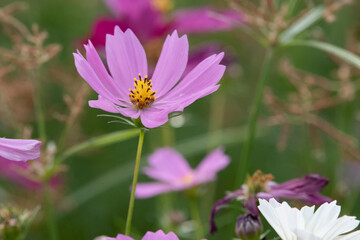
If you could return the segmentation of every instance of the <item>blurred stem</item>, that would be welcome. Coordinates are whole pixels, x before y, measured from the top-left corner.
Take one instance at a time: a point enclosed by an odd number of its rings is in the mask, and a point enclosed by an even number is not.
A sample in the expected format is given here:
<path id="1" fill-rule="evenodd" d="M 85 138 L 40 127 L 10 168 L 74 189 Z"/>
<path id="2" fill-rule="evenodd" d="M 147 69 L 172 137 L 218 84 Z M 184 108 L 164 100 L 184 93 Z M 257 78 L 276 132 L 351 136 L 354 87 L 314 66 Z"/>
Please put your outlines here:
<path id="1" fill-rule="evenodd" d="M 135 192 L 137 183 L 139 170 L 141 157 L 142 150 L 144 138 L 144 129 L 140 129 L 140 133 L 139 138 L 137 152 L 135 165 L 133 177 L 133 181 L 132 183 L 130 200 L 128 210 L 127 220 L 126 222 L 125 235 L 129 236 L 131 229 L 131 224 L 134 207 L 135 196 Z"/>
<path id="2" fill-rule="evenodd" d="M 4 91 L 0 91 L 0 100 L 2 105 L 5 112 L 5 114 L 8 118 L 10 124 L 15 131 L 16 133 L 16 137 L 21 138 L 22 138 L 21 129 L 19 122 L 18 122 L 14 116 L 13 112 L 12 112 L 4 93 L 2 92 Z M 2 80 L 1 78 L 0 81 Z M 1 88 L 0 90 L 2 90 Z"/>
<path id="3" fill-rule="evenodd" d="M 39 138 L 44 144 L 46 141 L 46 136 L 45 119 L 43 110 L 42 99 L 42 92 L 41 81 L 39 75 L 39 69 L 28 70 L 28 74 L 33 86 L 33 91 L 35 108 L 37 121 Z"/>
<path id="4" fill-rule="evenodd" d="M 212 97 L 211 100 L 211 104 L 209 122 L 209 128 L 210 136 L 208 142 L 209 148 L 211 148 L 211 146 L 215 146 L 221 143 L 216 133 L 216 131 L 221 129 L 223 125 L 224 116 L 225 110 L 226 99 L 225 95 L 216 92 Z"/>
<path id="5" fill-rule="evenodd" d="M 173 200 L 171 194 L 161 194 L 157 199 L 159 206 L 158 208 L 159 210 L 162 222 L 162 226 L 163 230 L 167 232 L 171 232 L 175 231 L 173 225 L 169 219 L 169 214 L 172 209 L 172 204 Z M 174 147 L 175 143 L 175 139 L 174 128 L 167 122 L 165 126 L 167 126 L 161 129 L 162 141 L 163 147 Z"/>
<path id="6" fill-rule="evenodd" d="M 240 162 L 238 172 L 239 170 L 236 180 L 236 184 L 241 184 L 243 181 L 247 172 L 248 163 L 252 149 L 254 141 L 254 137 L 256 132 L 257 122 L 258 117 L 263 97 L 264 88 L 265 88 L 267 81 L 271 64 L 273 59 L 274 54 L 274 50 L 271 48 L 267 48 L 266 54 L 261 73 L 259 82 L 258 83 L 255 94 L 249 120 L 249 124 L 247 132 L 245 139 L 246 139 L 242 150 Z"/>
<path id="7" fill-rule="evenodd" d="M 64 160 L 77 153 L 87 150 L 112 144 L 126 140 L 127 140 L 138 135 L 139 133 L 138 129 L 129 129 L 127 130 L 122 130 L 106 134 L 96 137 L 90 139 L 84 142 L 74 146 L 70 148 L 63 152 L 62 156 L 61 154 L 61 159 Z"/>
<path id="8" fill-rule="evenodd" d="M 223 93 L 216 92 L 211 99 L 209 122 L 209 129 L 208 148 L 210 152 L 213 146 L 217 147 L 221 144 L 223 144 L 221 140 L 223 139 L 222 133 L 219 138 L 218 132 L 222 129 L 224 122 L 225 111 L 226 101 L 226 94 L 221 94 Z M 208 188 L 205 194 L 205 199 L 207 199 L 201 207 L 207 211 L 211 208 L 215 198 L 216 191 L 217 181 L 213 181 L 208 184 Z"/>
<path id="9" fill-rule="evenodd" d="M 66 143 L 67 138 L 70 132 L 70 130 L 72 126 L 73 125 L 69 122 L 71 121 L 67 121 L 65 125 L 64 129 L 61 134 L 58 142 L 57 151 L 61 153 L 63 151 L 64 147 L 64 146 Z"/>
<path id="10" fill-rule="evenodd" d="M 290 18 L 292 15 L 293 17 L 293 13 L 296 8 L 298 1 L 296 0 L 290 0 L 288 6 L 287 16 Z"/>
<path id="11" fill-rule="evenodd" d="M 54 211 L 51 198 L 49 182 L 45 182 L 44 185 L 44 191 L 45 205 L 45 209 L 47 220 L 47 225 L 50 237 L 51 240 L 57 240 L 58 238 L 58 234 L 56 222 L 54 214 Z"/>
<path id="12" fill-rule="evenodd" d="M 162 131 L 163 146 L 173 147 L 175 143 L 174 132 L 173 126 L 172 128 L 169 123 L 168 121 L 166 124 L 166 129 L 164 126 L 161 131 Z"/>
<path id="13" fill-rule="evenodd" d="M 191 211 L 191 215 L 193 220 L 195 224 L 195 240 L 199 240 L 203 238 L 204 236 L 203 228 L 202 226 L 200 214 L 199 209 L 197 202 L 197 197 L 193 196 L 190 196 L 189 199 Z"/>

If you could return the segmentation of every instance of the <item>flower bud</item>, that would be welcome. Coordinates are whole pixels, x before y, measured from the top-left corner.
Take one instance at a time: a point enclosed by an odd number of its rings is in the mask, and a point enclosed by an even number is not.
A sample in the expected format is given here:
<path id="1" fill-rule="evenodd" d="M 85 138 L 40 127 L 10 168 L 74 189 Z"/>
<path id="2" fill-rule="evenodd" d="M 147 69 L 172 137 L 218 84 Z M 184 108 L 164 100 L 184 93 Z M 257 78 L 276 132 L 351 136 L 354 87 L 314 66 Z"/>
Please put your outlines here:
<path id="1" fill-rule="evenodd" d="M 250 214 L 244 215 L 246 214 L 242 215 L 241 215 L 237 218 L 235 231 L 237 236 L 241 239 L 244 240 L 259 240 L 263 230 L 262 224 L 260 220 L 257 216 Z"/>

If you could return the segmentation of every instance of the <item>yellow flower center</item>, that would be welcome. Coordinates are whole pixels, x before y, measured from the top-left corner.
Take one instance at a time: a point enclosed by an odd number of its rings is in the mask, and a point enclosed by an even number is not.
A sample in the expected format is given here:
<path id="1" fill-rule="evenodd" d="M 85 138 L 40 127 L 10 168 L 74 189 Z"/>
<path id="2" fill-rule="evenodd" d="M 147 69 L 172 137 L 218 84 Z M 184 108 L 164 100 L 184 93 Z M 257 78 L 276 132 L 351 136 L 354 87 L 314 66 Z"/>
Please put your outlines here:
<path id="1" fill-rule="evenodd" d="M 160 11 L 164 13 L 165 13 L 173 9 L 174 5 L 172 1 L 173 0 L 152 0 L 152 4 L 154 7 L 155 8 Z"/>
<path id="2" fill-rule="evenodd" d="M 134 78 L 134 85 L 135 89 L 129 89 L 130 93 L 129 95 L 130 99 L 130 101 L 140 109 L 143 109 L 147 107 L 153 102 L 155 101 L 156 97 L 155 98 L 156 91 L 151 91 L 152 85 L 150 78 L 149 80 L 147 75 L 146 75 L 143 80 L 140 73 L 139 75 L 139 79 Z"/>
<path id="3" fill-rule="evenodd" d="M 189 184 L 192 183 L 194 178 L 193 174 L 190 173 L 186 175 L 181 179 L 181 182 L 185 184 Z"/>

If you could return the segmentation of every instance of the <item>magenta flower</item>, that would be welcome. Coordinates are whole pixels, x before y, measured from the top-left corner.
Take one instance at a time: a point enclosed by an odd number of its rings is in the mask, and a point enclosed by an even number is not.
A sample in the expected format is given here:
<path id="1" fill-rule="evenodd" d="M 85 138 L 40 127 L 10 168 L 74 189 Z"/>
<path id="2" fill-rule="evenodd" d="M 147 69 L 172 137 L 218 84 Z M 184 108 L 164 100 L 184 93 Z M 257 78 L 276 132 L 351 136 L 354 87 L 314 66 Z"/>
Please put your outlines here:
<path id="1" fill-rule="evenodd" d="M 172 232 L 168 232 L 170 233 L 166 234 L 161 230 L 156 231 L 158 232 L 147 232 L 142 239 L 143 240 L 179 240 L 179 238 Z M 107 240 L 134 240 L 134 239 L 125 235 L 120 234 L 115 238 L 107 238 Z M 205 240 L 207 239 L 203 239 L 201 240 Z"/>
<path id="2" fill-rule="evenodd" d="M 223 57 L 223 53 L 212 55 L 201 62 L 190 72 L 186 76 L 182 77 L 187 64 L 188 56 L 188 41 L 186 35 L 180 38 L 176 31 L 167 37 L 151 80 L 148 76 L 148 68 L 145 52 L 139 41 L 130 29 L 124 32 L 116 26 L 114 35 L 107 35 L 106 44 L 106 52 L 107 62 L 111 75 L 107 71 L 90 40 L 86 47 L 86 60 L 79 52 L 74 54 L 76 68 L 80 74 L 99 95 L 98 100 L 88 102 L 91 107 L 101 109 L 108 112 L 117 113 L 135 119 L 140 118 L 143 125 L 148 128 L 152 128 L 160 126 L 168 121 L 168 114 L 177 111 L 181 111 L 196 100 L 210 94 L 219 88 L 218 83 L 225 72 L 225 66 L 219 64 Z"/>
<path id="3" fill-rule="evenodd" d="M 317 174 L 310 174 L 301 178 L 295 179 L 279 184 L 266 177 L 270 175 L 262 175 L 262 173 L 258 171 L 249 180 L 247 184 L 243 184 L 242 188 L 229 194 L 215 203 L 212 210 L 210 220 L 210 232 L 213 233 L 217 231 L 217 229 L 214 218 L 221 210 L 225 206 L 230 203 L 233 199 L 237 199 L 241 201 L 246 212 L 255 216 L 259 216 L 257 205 L 258 199 L 264 199 L 268 200 L 274 198 L 279 201 L 279 198 L 295 199 L 310 204 L 320 205 L 326 202 L 330 202 L 331 199 L 320 194 L 320 191 L 328 184 L 329 180 Z"/>
<path id="4" fill-rule="evenodd" d="M 5 178 L 16 183 L 28 188 L 37 188 L 40 184 L 35 182 L 29 179 L 21 173 L 24 173 L 29 170 L 29 164 L 25 162 L 20 162 L 10 161 L 6 160 L 8 159 L 0 158 L 0 175 Z"/>
<path id="5" fill-rule="evenodd" d="M 224 168 L 229 164 L 230 160 L 228 156 L 224 154 L 224 150 L 220 148 L 212 152 L 200 163 L 196 169 L 192 169 L 184 158 L 176 151 L 170 148 L 162 148 L 159 149 L 149 157 L 149 167 L 145 168 L 144 172 L 148 176 L 159 181 L 160 182 L 148 183 L 141 183 L 137 184 L 135 195 L 138 198 L 147 198 L 167 192 L 184 190 L 212 181 L 216 179 L 216 173 Z"/>
<path id="6" fill-rule="evenodd" d="M 19 161 L 24 162 L 26 161 L 35 159 L 40 157 L 40 154 L 41 142 L 36 140 L 13 139 L 12 139 L 0 138 L 0 159 L 4 159 L 14 161 Z"/>
<path id="7" fill-rule="evenodd" d="M 233 29 L 235 25 L 242 23 L 242 19 L 238 12 L 231 10 L 216 10 L 207 6 L 202 8 L 184 9 L 178 11 L 174 13 L 174 19 L 173 17 L 172 27 L 182 33 L 188 33 L 186 34 L 195 33 L 203 33 L 224 31 Z"/>
<path id="8" fill-rule="evenodd" d="M 94 24 L 91 33 L 90 39 L 95 47 L 100 47 L 105 45 L 106 34 L 113 34 L 114 27 L 118 26 L 123 29 L 131 28 L 144 43 L 164 36 L 176 29 L 181 33 L 203 33 L 229 30 L 243 21 L 241 16 L 237 12 L 229 10 L 216 10 L 209 7 L 205 7 L 188 9 L 183 9 L 173 12 L 170 17 L 165 14 L 157 7 L 156 0 L 105 0 L 105 3 L 113 14 L 113 17 L 100 17 Z"/>
<path id="9" fill-rule="evenodd" d="M 29 180 L 24 176 L 20 174 L 21 171 L 25 172 L 28 168 L 26 161 L 36 159 L 40 157 L 41 142 L 36 140 L 10 139 L 0 138 L 0 172 L 1 176 L 14 181 L 23 185 L 30 186 L 34 186 L 32 181 Z"/>

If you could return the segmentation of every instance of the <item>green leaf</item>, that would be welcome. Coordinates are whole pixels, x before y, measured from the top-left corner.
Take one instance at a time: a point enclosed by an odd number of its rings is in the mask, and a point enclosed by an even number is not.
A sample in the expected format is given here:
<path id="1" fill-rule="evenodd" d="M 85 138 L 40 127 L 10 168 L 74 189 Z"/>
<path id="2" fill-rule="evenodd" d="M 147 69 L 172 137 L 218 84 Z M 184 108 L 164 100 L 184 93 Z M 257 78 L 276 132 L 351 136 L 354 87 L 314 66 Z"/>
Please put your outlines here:
<path id="1" fill-rule="evenodd" d="M 85 142 L 70 148 L 64 152 L 61 156 L 61 160 L 64 160 L 75 154 L 86 150 L 109 145 L 116 143 L 118 143 L 132 138 L 138 135 L 140 131 L 137 129 L 132 129 L 128 130 L 124 130 L 111 133 L 97 137 L 91 139 Z"/>
<path id="2" fill-rule="evenodd" d="M 297 35 L 305 30 L 317 21 L 322 18 L 323 13 L 324 9 L 324 6 L 318 6 L 314 8 L 308 13 L 297 21 L 295 22 L 282 33 L 279 38 L 280 42 L 284 44 L 290 42 Z"/>
<path id="3" fill-rule="evenodd" d="M 311 40 L 301 40 L 297 41 L 294 41 L 284 46 L 304 46 L 316 48 L 318 49 L 334 55 L 338 57 L 351 64 L 359 69 L 360 69 L 360 57 L 346 50 L 331 44 L 323 42 Z"/>

